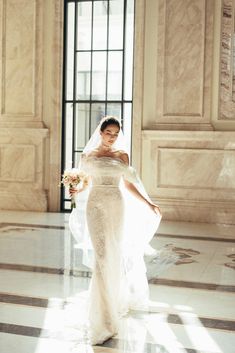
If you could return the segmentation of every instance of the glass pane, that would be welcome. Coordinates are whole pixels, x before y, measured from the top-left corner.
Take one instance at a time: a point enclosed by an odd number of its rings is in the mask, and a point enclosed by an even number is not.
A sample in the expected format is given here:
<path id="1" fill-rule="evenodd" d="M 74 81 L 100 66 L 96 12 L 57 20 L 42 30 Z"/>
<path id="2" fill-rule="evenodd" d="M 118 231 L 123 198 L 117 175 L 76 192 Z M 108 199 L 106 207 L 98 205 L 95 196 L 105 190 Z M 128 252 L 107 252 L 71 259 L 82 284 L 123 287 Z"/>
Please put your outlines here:
<path id="1" fill-rule="evenodd" d="M 112 115 L 118 118 L 122 118 L 121 115 L 121 103 L 107 103 L 107 110 L 106 115 Z"/>
<path id="2" fill-rule="evenodd" d="M 90 105 L 81 103 L 76 105 L 76 120 L 75 145 L 75 149 L 78 150 L 82 150 L 84 147 L 86 143 L 89 136 L 89 121 Z"/>
<path id="3" fill-rule="evenodd" d="M 73 167 L 72 166 L 72 151 L 73 131 L 73 104 L 71 103 L 67 103 L 65 109 L 65 169 Z"/>
<path id="4" fill-rule="evenodd" d="M 91 48 L 91 28 L 92 8 L 92 3 L 90 2 L 81 2 L 76 6 L 78 6 L 77 27 L 77 49 L 80 50 L 90 50 Z"/>
<path id="5" fill-rule="evenodd" d="M 130 103 L 125 103 L 123 106 L 123 132 L 127 143 L 127 147 L 130 155 L 131 152 L 131 138 L 132 120 L 132 104 Z"/>
<path id="6" fill-rule="evenodd" d="M 64 187 L 63 185 L 64 191 L 64 195 L 66 199 L 70 199 L 69 190 L 69 188 L 68 187 Z"/>
<path id="7" fill-rule="evenodd" d="M 79 165 L 80 159 L 82 153 L 80 152 L 76 152 L 75 155 L 75 164 L 74 165 L 76 169 Z"/>
<path id="8" fill-rule="evenodd" d="M 103 100 L 105 99 L 106 89 L 106 52 L 93 52 L 92 69 L 92 99 L 95 100 Z"/>
<path id="9" fill-rule="evenodd" d="M 65 201 L 64 206 L 65 206 L 65 210 L 70 210 L 71 208 L 71 203 L 67 201 Z"/>
<path id="10" fill-rule="evenodd" d="M 90 78 L 91 58 L 91 53 L 89 52 L 78 52 L 77 55 L 77 99 L 84 100 L 89 100 L 90 98 Z"/>
<path id="11" fill-rule="evenodd" d="M 124 11 L 124 7 L 123 0 L 110 0 L 109 5 L 109 44 L 108 42 L 109 49 L 122 49 L 123 47 L 123 29 Z"/>
<path id="12" fill-rule="evenodd" d="M 121 100 L 122 96 L 122 52 L 109 52 L 108 57 L 108 92 L 107 99 L 112 100 Z"/>
<path id="13" fill-rule="evenodd" d="M 92 103 L 91 118 L 91 131 L 90 129 L 91 134 L 92 134 L 102 118 L 105 116 L 105 104 L 103 103 L 94 103 L 93 105 Z"/>
<path id="14" fill-rule="evenodd" d="M 67 59 L 66 66 L 67 64 L 66 73 L 66 99 L 70 101 L 73 97 L 73 86 L 74 66 L 74 18 L 75 10 L 74 3 L 68 3 L 68 7 L 67 28 L 67 46 L 66 61 Z"/>
<path id="15" fill-rule="evenodd" d="M 106 49 L 107 47 L 107 1 L 94 1 L 93 23 L 93 49 Z"/>
<path id="16" fill-rule="evenodd" d="M 125 48 L 125 70 L 124 75 L 125 79 L 124 84 L 124 99 L 127 100 L 132 100 L 133 68 L 133 51 L 134 29 L 134 0 L 127 0 L 127 6 L 126 27 Z"/>

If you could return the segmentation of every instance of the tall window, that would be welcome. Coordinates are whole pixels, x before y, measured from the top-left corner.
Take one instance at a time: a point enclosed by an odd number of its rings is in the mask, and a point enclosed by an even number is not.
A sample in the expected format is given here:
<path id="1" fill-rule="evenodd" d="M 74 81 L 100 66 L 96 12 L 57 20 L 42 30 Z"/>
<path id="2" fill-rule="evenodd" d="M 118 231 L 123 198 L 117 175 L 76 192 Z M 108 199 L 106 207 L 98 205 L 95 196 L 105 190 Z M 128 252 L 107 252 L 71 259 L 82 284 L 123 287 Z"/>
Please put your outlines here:
<path id="1" fill-rule="evenodd" d="M 113 115 L 122 119 L 122 128 L 130 147 L 131 133 L 132 107 L 133 38 L 134 34 L 134 0 L 65 0 L 64 63 L 64 84 L 63 103 L 63 138 L 62 165 L 63 169 L 77 166 L 82 150 L 101 118 L 106 115 Z M 65 210 L 70 209 L 69 194 L 63 190 L 61 209 Z"/>

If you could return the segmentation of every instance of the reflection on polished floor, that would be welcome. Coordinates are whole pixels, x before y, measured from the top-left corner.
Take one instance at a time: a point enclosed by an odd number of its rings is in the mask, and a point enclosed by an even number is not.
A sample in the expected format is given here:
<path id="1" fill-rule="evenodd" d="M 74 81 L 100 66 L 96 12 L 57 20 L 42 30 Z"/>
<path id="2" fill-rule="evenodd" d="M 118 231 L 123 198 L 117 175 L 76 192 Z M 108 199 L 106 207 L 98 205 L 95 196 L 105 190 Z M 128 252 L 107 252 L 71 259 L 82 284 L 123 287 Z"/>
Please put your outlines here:
<path id="1" fill-rule="evenodd" d="M 68 214 L 19 212 L 11 212 L 1 211 L 0 217 L 0 353 L 66 353 L 70 352 L 91 353 L 235 353 L 235 226 L 200 224 L 176 222 L 162 222 L 157 236 L 153 239 L 152 244 L 155 248 L 160 248 L 170 246 L 179 257 L 178 261 L 164 272 L 150 280 L 151 312 L 132 312 L 123 319 L 118 335 L 101 346 L 92 347 L 88 345 L 79 344 L 71 346 L 71 341 L 65 340 L 59 334 L 66 304 L 80 293 L 85 292 L 89 284 L 89 274 L 81 268 L 75 276 L 71 275 L 71 270 L 77 266 L 76 254 L 73 250 L 73 241 L 68 230 Z"/>

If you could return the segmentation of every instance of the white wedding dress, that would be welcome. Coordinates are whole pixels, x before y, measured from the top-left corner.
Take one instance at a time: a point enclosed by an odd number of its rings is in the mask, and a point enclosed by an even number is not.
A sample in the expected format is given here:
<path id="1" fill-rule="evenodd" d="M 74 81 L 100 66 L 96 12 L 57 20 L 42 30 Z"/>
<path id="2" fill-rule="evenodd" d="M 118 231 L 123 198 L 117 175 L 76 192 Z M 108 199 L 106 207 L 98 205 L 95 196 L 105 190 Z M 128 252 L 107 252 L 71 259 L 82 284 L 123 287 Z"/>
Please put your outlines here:
<path id="1" fill-rule="evenodd" d="M 148 309 L 148 285 L 144 260 L 144 254 L 146 247 L 153 236 L 160 222 L 161 217 L 156 215 L 146 204 L 134 197 L 123 185 L 123 179 L 130 181 L 138 188 L 140 187 L 135 170 L 120 160 L 108 157 L 84 157 L 79 168 L 91 177 L 91 184 L 87 191 L 78 194 L 76 202 L 77 206 L 70 215 L 70 228 L 73 235 L 84 251 L 83 263 L 92 266 L 92 277 L 89 290 L 89 312 L 88 317 L 89 325 L 88 334 L 91 344 L 100 344 L 117 333 L 120 319 L 130 309 Z M 81 218 L 85 220 L 85 224 L 81 225 Z"/>
<path id="2" fill-rule="evenodd" d="M 122 256 L 122 247 L 124 220 L 124 202 L 122 193 L 119 186 L 122 175 L 124 172 L 124 165 L 119 160 L 91 158 L 86 163 L 85 171 L 92 177 L 92 185 L 87 203 L 87 223 L 94 251 L 94 265 L 90 288 L 90 305 L 89 312 L 90 330 L 92 339 L 92 343 L 101 343 L 118 332 L 119 317 L 128 311 L 128 296 L 126 292 L 125 277 L 125 267 Z"/>

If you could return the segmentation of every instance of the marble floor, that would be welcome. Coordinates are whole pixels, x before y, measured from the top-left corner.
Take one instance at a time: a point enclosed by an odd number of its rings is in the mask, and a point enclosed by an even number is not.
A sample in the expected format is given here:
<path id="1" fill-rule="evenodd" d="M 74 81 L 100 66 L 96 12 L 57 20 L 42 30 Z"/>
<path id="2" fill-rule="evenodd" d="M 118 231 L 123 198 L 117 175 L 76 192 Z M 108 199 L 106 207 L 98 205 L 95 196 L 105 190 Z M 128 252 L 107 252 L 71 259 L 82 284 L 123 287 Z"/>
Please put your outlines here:
<path id="1" fill-rule="evenodd" d="M 68 214 L 55 213 L 12 212 L 0 211 L 0 353 L 67 353 L 71 352 L 88 353 L 235 353 L 235 226 L 217 225 L 162 221 L 157 235 L 152 241 L 152 246 L 157 249 L 170 247 L 177 258 L 175 264 L 156 276 L 149 276 L 150 296 L 150 308 L 148 312 L 140 311 L 133 311 L 123 318 L 118 335 L 101 346 L 92 347 L 84 344 L 73 344 L 72 340 L 61 338 L 61 324 L 65 314 L 73 316 L 73 300 L 85 293 L 90 281 L 90 272 L 78 262 L 79 250 L 75 248 L 68 229 Z"/>

